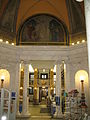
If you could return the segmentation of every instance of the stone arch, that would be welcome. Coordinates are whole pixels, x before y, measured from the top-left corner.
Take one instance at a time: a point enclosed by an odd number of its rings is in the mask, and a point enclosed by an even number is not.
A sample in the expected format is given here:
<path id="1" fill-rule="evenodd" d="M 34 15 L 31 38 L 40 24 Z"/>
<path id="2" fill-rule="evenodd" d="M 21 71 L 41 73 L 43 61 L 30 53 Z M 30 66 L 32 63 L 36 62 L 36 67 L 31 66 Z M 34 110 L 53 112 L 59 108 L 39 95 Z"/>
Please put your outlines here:
<path id="1" fill-rule="evenodd" d="M 1 87 L 1 80 L 2 76 L 4 76 L 4 80 L 3 85 L 4 88 L 9 89 L 10 85 L 10 74 L 8 70 L 6 69 L 0 69 L 0 89 Z"/>
<path id="2" fill-rule="evenodd" d="M 84 81 L 84 90 L 87 103 L 89 100 L 89 85 L 88 76 L 88 72 L 84 70 L 80 70 L 76 72 L 75 77 L 75 87 L 79 92 L 80 96 L 81 94 L 81 79 L 85 80 Z"/>

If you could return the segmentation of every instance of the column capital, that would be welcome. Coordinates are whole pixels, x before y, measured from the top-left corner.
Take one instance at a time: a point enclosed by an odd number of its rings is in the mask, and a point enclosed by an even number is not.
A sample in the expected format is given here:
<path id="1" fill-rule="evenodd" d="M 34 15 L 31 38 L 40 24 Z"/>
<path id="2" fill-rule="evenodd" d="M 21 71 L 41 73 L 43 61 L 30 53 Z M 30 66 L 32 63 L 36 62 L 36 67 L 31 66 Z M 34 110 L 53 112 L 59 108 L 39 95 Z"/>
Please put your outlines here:
<path id="1" fill-rule="evenodd" d="M 62 64 L 62 60 L 56 60 L 55 63 L 56 65 L 60 64 L 58 65 Z"/>
<path id="2" fill-rule="evenodd" d="M 21 61 L 20 63 L 21 63 L 22 68 L 26 68 L 29 67 L 29 63 L 25 61 Z"/>
<path id="3" fill-rule="evenodd" d="M 28 64 L 29 66 L 29 62 L 24 60 L 21 60 L 20 63 L 23 64 Z"/>
<path id="4" fill-rule="evenodd" d="M 54 64 L 62 64 L 63 60 L 66 64 L 67 63 L 69 62 L 69 57 L 62 57 L 54 62 L 56 63 Z"/>

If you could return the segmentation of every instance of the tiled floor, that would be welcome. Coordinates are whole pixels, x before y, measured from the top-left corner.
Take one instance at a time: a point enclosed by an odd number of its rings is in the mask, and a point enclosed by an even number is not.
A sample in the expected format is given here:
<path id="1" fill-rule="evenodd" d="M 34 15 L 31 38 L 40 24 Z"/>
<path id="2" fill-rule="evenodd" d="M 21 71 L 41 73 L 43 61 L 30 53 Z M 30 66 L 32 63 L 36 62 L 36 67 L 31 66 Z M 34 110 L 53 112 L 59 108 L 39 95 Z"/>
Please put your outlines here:
<path id="1" fill-rule="evenodd" d="M 31 105 L 30 104 L 29 109 L 31 116 L 50 116 L 50 114 L 47 110 L 47 112 L 40 111 L 43 109 L 46 109 L 47 108 L 46 105 Z"/>
<path id="2" fill-rule="evenodd" d="M 15 120 L 62 120 L 60 118 L 58 119 L 53 119 L 50 112 L 46 111 L 40 111 L 44 109 L 41 108 L 47 108 L 46 101 L 41 101 L 43 102 L 39 105 L 33 105 L 31 102 L 29 105 L 29 111 L 31 115 L 31 117 L 27 119 L 25 118 L 18 118 Z"/>
<path id="3" fill-rule="evenodd" d="M 45 111 L 40 111 L 47 108 L 47 106 L 45 104 L 37 105 L 30 104 L 29 107 L 29 111 L 31 115 L 32 116 L 28 119 L 24 118 L 19 118 L 15 120 L 51 120 L 51 114 L 47 111 L 43 112 Z"/>

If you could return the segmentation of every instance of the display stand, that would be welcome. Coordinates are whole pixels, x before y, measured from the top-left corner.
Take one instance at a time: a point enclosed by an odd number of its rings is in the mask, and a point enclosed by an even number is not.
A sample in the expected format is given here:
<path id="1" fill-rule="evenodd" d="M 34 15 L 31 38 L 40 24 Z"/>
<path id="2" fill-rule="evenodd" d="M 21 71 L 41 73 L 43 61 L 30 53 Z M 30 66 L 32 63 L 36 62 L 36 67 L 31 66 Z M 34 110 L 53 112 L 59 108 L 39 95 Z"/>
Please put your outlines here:
<path id="1" fill-rule="evenodd" d="M 68 93 L 68 97 L 66 97 L 66 104 L 65 102 L 66 106 L 65 114 L 67 119 L 74 120 L 80 120 L 78 119 L 83 120 L 83 118 L 87 117 L 87 114 L 85 110 L 86 109 L 84 106 L 83 110 L 84 108 L 83 112 L 81 106 L 80 108 L 81 102 L 81 98 L 78 94 L 78 91 L 75 89 L 73 90 Z M 85 118 L 84 120 L 86 120 Z"/>
<path id="2" fill-rule="evenodd" d="M 2 117 L 6 117 L 6 120 L 15 120 L 16 118 L 16 93 L 15 92 L 11 92 L 6 89 L 3 89 L 3 87 L 0 91 L 0 120 L 2 120 Z"/>
<path id="3" fill-rule="evenodd" d="M 11 96 L 10 107 L 10 120 L 16 120 L 16 92 L 11 92 Z"/>

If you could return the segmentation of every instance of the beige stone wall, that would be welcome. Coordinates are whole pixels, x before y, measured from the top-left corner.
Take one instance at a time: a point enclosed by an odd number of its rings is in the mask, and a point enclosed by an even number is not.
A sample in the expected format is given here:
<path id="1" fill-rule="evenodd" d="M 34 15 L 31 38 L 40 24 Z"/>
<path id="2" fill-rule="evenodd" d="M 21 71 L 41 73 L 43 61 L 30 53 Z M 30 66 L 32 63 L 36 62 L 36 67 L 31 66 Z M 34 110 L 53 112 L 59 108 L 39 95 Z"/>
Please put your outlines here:
<path id="1" fill-rule="evenodd" d="M 37 61 L 38 65 L 42 66 L 43 64 L 44 63 L 39 61 L 44 61 L 45 64 L 45 61 L 51 61 L 52 64 L 55 65 L 57 61 L 65 60 L 66 68 L 66 90 L 68 91 L 74 88 L 75 88 L 75 76 L 76 72 L 80 70 L 85 70 L 88 74 L 88 62 L 87 47 L 86 43 L 78 44 L 80 45 L 68 46 L 17 46 L 19 47 L 3 43 L 0 43 L 0 69 L 7 69 L 9 71 L 10 75 L 10 89 L 15 90 L 17 91 L 18 79 L 19 79 L 18 75 L 19 75 L 18 71 L 17 67 L 18 68 L 17 64 L 19 65 L 21 60 L 22 60 L 29 64 L 32 63 L 33 65 L 33 61 Z M 46 63 L 47 67 L 48 69 L 48 65 Z M 35 68 L 35 64 L 34 62 L 34 66 Z"/>

